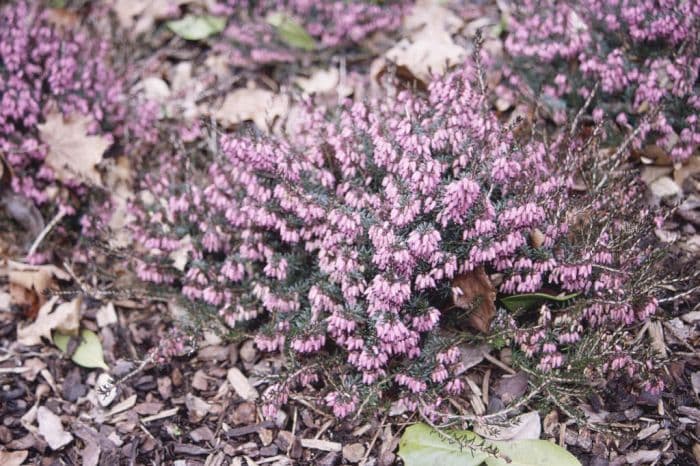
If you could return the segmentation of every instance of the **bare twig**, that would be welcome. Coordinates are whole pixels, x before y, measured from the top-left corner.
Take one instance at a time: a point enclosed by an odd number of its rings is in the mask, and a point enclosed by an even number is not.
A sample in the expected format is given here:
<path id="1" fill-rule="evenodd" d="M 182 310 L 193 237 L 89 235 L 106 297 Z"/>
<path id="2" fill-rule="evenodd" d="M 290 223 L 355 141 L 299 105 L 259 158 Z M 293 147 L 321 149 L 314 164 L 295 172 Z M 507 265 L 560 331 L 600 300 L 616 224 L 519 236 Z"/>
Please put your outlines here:
<path id="1" fill-rule="evenodd" d="M 41 243 L 48 234 L 56 225 L 66 215 L 66 211 L 64 209 L 60 209 L 57 213 L 53 218 L 44 228 L 39 234 L 34 241 L 31 246 L 27 254 L 28 257 L 34 254 L 38 248 Z"/>

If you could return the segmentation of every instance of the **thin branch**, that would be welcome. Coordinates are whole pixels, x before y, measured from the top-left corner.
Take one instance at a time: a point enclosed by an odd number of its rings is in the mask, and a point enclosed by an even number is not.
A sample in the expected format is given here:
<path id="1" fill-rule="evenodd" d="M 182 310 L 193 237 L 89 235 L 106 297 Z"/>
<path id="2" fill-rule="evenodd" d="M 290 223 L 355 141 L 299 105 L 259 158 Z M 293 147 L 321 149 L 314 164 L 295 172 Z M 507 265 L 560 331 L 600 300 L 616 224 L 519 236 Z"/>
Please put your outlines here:
<path id="1" fill-rule="evenodd" d="M 34 241 L 31 246 L 27 254 L 27 257 L 32 256 L 36 251 L 41 243 L 51 230 L 55 227 L 57 223 L 61 221 L 64 216 L 66 215 L 66 211 L 63 209 L 59 209 L 58 213 L 54 216 L 52 220 L 47 224 Z"/>

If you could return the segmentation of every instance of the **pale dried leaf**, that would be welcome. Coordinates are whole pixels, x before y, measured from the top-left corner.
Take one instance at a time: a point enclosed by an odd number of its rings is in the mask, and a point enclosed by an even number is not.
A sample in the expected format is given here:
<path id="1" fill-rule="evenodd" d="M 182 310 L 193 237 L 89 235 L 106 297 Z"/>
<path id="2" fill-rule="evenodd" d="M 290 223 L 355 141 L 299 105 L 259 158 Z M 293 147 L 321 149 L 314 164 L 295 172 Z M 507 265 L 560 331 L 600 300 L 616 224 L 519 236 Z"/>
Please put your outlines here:
<path id="1" fill-rule="evenodd" d="M 673 175 L 674 180 L 677 185 L 682 187 L 686 179 L 693 176 L 700 174 L 700 155 L 695 155 L 684 163 L 674 168 Z"/>
<path id="2" fill-rule="evenodd" d="M 162 103 L 169 99 L 171 94 L 170 87 L 164 80 L 159 77 L 153 76 L 142 78 L 134 87 L 135 92 L 141 92 L 146 99 Z"/>
<path id="3" fill-rule="evenodd" d="M 475 424 L 474 431 L 485 438 L 493 440 L 516 440 L 539 439 L 541 432 L 541 420 L 538 412 L 532 411 L 518 416 L 508 421 L 509 425 L 505 426 L 499 425 Z"/>
<path id="4" fill-rule="evenodd" d="M 91 121 L 90 117 L 75 115 L 67 119 L 60 113 L 52 113 L 47 116 L 45 123 L 37 125 L 41 139 L 48 145 L 48 153 L 44 162 L 52 168 L 57 178 L 62 181 L 79 180 L 97 186 L 103 186 L 101 175 L 97 168 L 101 161 L 104 153 L 111 144 L 109 140 L 103 136 L 95 135 L 88 135 L 88 127 Z"/>
<path id="5" fill-rule="evenodd" d="M 667 351 L 666 346 L 664 340 L 664 333 L 662 323 L 657 321 L 650 322 L 647 330 L 649 337 L 651 340 L 651 346 L 655 351 L 659 355 L 664 358 L 667 357 Z"/>
<path id="6" fill-rule="evenodd" d="M 103 327 L 114 324 L 118 322 L 116 311 L 112 302 L 108 302 L 107 304 L 102 306 L 95 314 L 96 320 L 99 327 Z"/>
<path id="7" fill-rule="evenodd" d="M 52 333 L 54 330 L 59 331 L 64 334 L 69 334 L 73 335 L 77 334 L 79 328 L 80 310 L 82 303 L 82 297 L 80 296 L 69 302 L 60 304 L 54 309 L 59 297 L 55 296 L 42 306 L 39 311 L 36 320 L 32 324 L 17 328 L 17 341 L 22 344 L 28 346 L 36 345 L 42 343 L 42 337 L 52 341 Z"/>
<path id="8" fill-rule="evenodd" d="M 19 450 L 17 451 L 0 451 L 0 465 L 7 466 L 19 466 L 23 464 L 28 455 L 28 450 Z"/>
<path id="9" fill-rule="evenodd" d="M 458 31 L 462 24 L 462 20 L 449 10 L 443 3 L 431 1 L 420 1 L 411 11 L 404 21 L 404 28 L 409 31 L 408 38 L 402 40 L 384 54 L 386 59 L 409 70 L 413 76 L 424 83 L 428 83 L 435 74 L 443 74 L 449 67 L 463 62 L 467 55 L 467 50 L 454 42 L 452 35 Z"/>
<path id="10" fill-rule="evenodd" d="M 676 196 L 680 194 L 681 190 L 678 184 L 676 184 L 670 177 L 666 176 L 665 177 L 661 177 L 650 183 L 649 187 L 654 195 L 660 198 Z"/>
<path id="11" fill-rule="evenodd" d="M 221 121 L 225 126 L 231 126 L 246 121 L 253 121 L 257 127 L 263 130 L 269 130 L 269 123 L 271 123 L 277 118 L 286 115 L 289 108 L 289 100 L 287 96 L 274 93 L 263 89 L 249 88 L 235 90 L 227 95 L 221 107 L 214 112 L 214 117 Z"/>
<path id="12" fill-rule="evenodd" d="M 47 408 L 41 405 L 37 410 L 38 431 L 46 441 L 52 450 L 58 450 L 72 441 L 73 437 L 70 433 L 65 431 L 59 417 Z"/>
<path id="13" fill-rule="evenodd" d="M 310 77 L 298 77 L 295 82 L 307 95 L 316 94 L 329 93 L 335 90 L 339 82 L 340 77 L 338 69 L 334 68 L 326 69 L 317 69 L 312 72 Z"/>
<path id="14" fill-rule="evenodd" d="M 495 315 L 496 310 L 495 306 L 496 292 L 495 288 L 484 271 L 483 266 L 473 271 L 459 276 L 454 279 L 452 285 L 454 306 L 471 311 L 466 321 L 470 326 L 483 333 L 488 333 L 491 321 Z"/>
<path id="15" fill-rule="evenodd" d="M 258 398 L 259 395 L 257 391 L 239 369 L 235 368 L 230 368 L 227 374 L 227 379 L 233 388 L 240 397 L 247 401 L 252 401 Z"/>
<path id="16" fill-rule="evenodd" d="M 9 275 L 9 280 L 11 284 L 20 286 L 28 290 L 36 292 L 41 297 L 43 297 L 43 292 L 51 287 L 55 279 L 64 280 L 70 280 L 70 275 L 63 270 L 53 265 L 30 265 L 12 261 L 8 261 Z"/>
<path id="17" fill-rule="evenodd" d="M 169 258 L 172 260 L 172 264 L 176 269 L 183 272 L 189 260 L 189 252 L 193 250 L 192 240 L 189 234 L 179 240 L 180 247 L 169 254 Z"/>

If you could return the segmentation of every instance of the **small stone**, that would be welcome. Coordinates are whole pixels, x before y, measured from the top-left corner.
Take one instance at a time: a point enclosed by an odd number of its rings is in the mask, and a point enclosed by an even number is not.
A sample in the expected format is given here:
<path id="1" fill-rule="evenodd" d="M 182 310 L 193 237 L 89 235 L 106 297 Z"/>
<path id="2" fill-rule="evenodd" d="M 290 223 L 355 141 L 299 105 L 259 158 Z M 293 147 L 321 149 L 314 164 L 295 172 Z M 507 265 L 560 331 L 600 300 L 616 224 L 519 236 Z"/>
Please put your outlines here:
<path id="1" fill-rule="evenodd" d="M 363 444 L 357 443 L 344 446 L 342 450 L 343 458 L 347 461 L 351 463 L 356 463 L 360 462 L 363 458 L 366 450 Z"/>

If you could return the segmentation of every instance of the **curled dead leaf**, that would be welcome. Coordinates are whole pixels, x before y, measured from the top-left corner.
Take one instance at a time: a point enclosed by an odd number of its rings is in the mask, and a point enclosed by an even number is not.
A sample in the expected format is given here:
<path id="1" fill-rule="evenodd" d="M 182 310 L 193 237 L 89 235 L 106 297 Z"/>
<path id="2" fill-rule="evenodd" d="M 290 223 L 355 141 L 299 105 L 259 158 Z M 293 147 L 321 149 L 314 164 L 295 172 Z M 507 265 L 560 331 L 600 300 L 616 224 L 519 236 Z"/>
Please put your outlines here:
<path id="1" fill-rule="evenodd" d="M 473 271 L 459 276 L 454 279 L 452 285 L 454 306 L 471 311 L 467 319 L 467 323 L 475 329 L 483 333 L 488 333 L 491 321 L 495 315 L 496 309 L 495 304 L 496 294 L 496 290 L 486 274 L 483 267 L 481 267 Z"/>
<path id="2" fill-rule="evenodd" d="M 17 328 L 17 341 L 21 344 L 28 346 L 37 345 L 42 343 L 42 337 L 48 340 L 52 340 L 52 332 L 55 330 L 65 334 L 76 335 L 79 328 L 80 314 L 80 310 L 82 303 L 82 295 L 69 302 L 62 303 L 54 308 L 59 298 L 55 296 L 42 306 L 38 313 L 36 320 L 31 324 Z"/>

